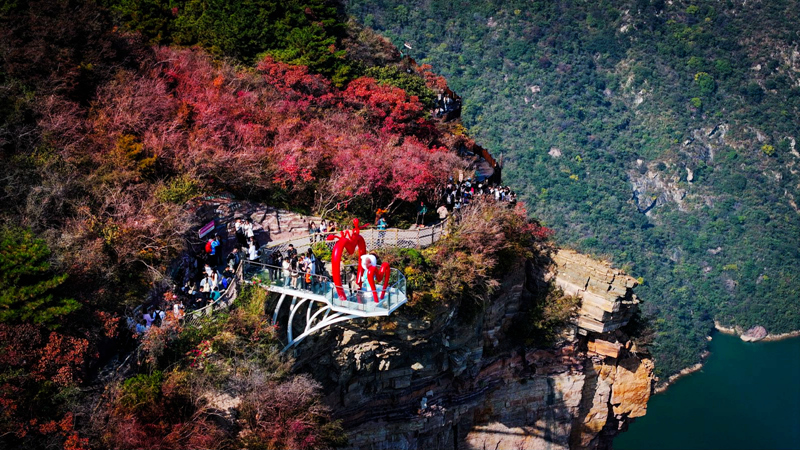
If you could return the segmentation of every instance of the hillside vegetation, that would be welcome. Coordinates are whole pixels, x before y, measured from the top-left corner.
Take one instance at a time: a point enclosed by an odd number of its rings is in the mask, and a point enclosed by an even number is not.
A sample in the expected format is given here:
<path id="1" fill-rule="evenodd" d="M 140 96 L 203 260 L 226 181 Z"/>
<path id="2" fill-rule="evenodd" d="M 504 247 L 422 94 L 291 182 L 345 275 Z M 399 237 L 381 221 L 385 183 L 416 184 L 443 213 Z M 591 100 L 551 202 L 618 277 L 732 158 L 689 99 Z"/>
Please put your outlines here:
<path id="1" fill-rule="evenodd" d="M 411 57 L 434 66 L 464 98 L 464 122 L 473 136 L 506 160 L 505 180 L 519 190 L 531 212 L 557 231 L 557 241 L 586 252 L 606 256 L 644 282 L 637 290 L 658 331 L 655 352 L 659 374 L 668 375 L 697 362 L 715 320 L 746 328 L 759 324 L 774 333 L 800 329 L 799 278 L 800 197 L 799 153 L 796 142 L 800 137 L 800 37 L 797 27 L 800 3 L 783 0 L 755 2 L 625 1 L 431 1 L 413 5 L 391 0 L 348 0 L 348 12 L 401 46 L 408 42 Z"/>

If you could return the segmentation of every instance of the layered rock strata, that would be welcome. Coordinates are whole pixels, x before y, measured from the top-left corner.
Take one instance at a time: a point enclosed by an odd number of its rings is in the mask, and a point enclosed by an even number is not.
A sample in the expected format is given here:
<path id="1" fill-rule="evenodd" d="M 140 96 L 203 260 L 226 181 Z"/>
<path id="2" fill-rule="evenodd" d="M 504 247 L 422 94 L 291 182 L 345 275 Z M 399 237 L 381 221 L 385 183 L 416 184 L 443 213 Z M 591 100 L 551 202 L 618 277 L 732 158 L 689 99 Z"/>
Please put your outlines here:
<path id="1" fill-rule="evenodd" d="M 635 310 L 639 301 L 632 289 L 638 284 L 637 280 L 612 267 L 609 262 L 596 260 L 571 250 L 561 249 L 553 255 L 556 285 L 562 289 L 566 295 L 575 295 L 581 299 L 581 307 L 577 321 L 578 327 L 592 332 L 603 333 L 614 331 L 627 324 Z"/>

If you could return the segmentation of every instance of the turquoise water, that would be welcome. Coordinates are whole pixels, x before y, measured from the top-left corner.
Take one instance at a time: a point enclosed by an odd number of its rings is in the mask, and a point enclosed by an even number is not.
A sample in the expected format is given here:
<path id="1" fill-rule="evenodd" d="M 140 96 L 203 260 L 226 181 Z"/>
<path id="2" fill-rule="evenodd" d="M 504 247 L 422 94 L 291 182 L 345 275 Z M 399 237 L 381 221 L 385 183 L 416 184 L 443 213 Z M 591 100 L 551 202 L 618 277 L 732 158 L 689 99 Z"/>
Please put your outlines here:
<path id="1" fill-rule="evenodd" d="M 702 370 L 679 379 L 663 393 L 653 396 L 649 401 L 647 415 L 638 419 L 614 441 L 614 450 L 741 449 L 800 449 L 800 338 L 771 342 L 745 343 L 737 337 L 716 333 L 710 345 L 711 354 Z"/>

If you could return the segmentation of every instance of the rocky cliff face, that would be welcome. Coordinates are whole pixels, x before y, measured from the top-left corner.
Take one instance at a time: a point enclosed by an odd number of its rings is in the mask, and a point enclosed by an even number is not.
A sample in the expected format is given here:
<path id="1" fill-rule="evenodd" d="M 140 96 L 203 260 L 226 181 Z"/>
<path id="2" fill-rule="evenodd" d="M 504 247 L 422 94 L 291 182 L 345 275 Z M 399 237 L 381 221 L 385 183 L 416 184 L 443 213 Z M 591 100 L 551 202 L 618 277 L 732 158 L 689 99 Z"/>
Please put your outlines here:
<path id="1" fill-rule="evenodd" d="M 600 333 L 614 331 L 626 325 L 634 312 L 639 301 L 632 291 L 638 281 L 616 269 L 612 268 L 609 262 L 596 260 L 571 250 L 561 249 L 553 255 L 554 266 L 553 281 L 565 294 L 577 296 L 581 299 L 581 307 L 578 314 L 577 324 L 580 329 Z"/>
<path id="2" fill-rule="evenodd" d="M 500 292 L 477 321 L 466 325 L 458 316 L 458 311 L 446 312 L 432 320 L 409 320 L 400 314 L 382 322 L 361 321 L 344 328 L 334 328 L 303 344 L 298 353 L 298 369 L 308 371 L 324 385 L 327 400 L 349 433 L 349 449 L 469 449 L 498 448 L 589 449 L 610 447 L 611 439 L 630 419 L 644 414 L 651 389 L 653 363 L 631 353 L 622 332 L 609 341 L 620 348 L 616 358 L 587 352 L 587 343 L 597 335 L 581 336 L 575 326 L 568 327 L 561 342 L 553 348 L 541 349 L 519 347 L 511 334 L 538 290 L 547 287 L 547 281 L 530 265 L 521 265 L 507 277 Z"/>

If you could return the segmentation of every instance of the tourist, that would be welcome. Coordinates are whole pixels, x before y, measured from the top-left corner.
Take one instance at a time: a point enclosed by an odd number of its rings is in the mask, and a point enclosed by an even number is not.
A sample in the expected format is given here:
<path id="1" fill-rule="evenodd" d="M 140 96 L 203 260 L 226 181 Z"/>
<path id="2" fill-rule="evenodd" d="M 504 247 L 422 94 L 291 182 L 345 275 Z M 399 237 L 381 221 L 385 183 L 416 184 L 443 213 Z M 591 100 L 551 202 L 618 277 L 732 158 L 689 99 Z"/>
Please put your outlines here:
<path id="1" fill-rule="evenodd" d="M 212 237 L 208 237 L 210 238 L 206 241 L 204 249 L 205 253 L 205 258 L 207 262 L 213 262 L 214 257 L 212 256 L 214 249 L 213 242 L 214 244 L 214 238 Z"/>
<path id="2" fill-rule="evenodd" d="M 155 326 L 159 326 L 163 323 L 166 316 L 166 314 L 158 305 L 154 310 L 153 317 Z"/>
<path id="3" fill-rule="evenodd" d="M 306 287 L 305 278 L 306 267 L 307 263 L 305 259 L 305 255 L 300 255 L 298 261 L 297 267 L 299 288 L 305 291 Z"/>
<path id="4" fill-rule="evenodd" d="M 377 224 L 377 229 L 379 230 L 377 243 L 378 247 L 383 246 L 386 232 L 388 225 L 384 217 L 380 217 Z"/>
<path id="5" fill-rule="evenodd" d="M 220 277 L 218 272 L 214 271 L 209 278 L 210 284 L 210 291 L 213 291 L 218 289 L 220 285 Z"/>
<path id="6" fill-rule="evenodd" d="M 181 320 L 184 316 L 185 315 L 183 303 L 179 300 L 177 302 L 173 304 L 173 316 L 174 316 L 176 320 Z"/>
<path id="7" fill-rule="evenodd" d="M 143 316 L 143 318 L 146 322 L 146 327 L 149 329 L 152 325 L 155 320 L 154 314 L 153 311 L 153 307 L 151 306 L 152 307 L 148 307 L 146 312 Z"/>
<path id="8" fill-rule="evenodd" d="M 424 227 L 424 217 L 426 213 L 427 215 L 427 208 L 424 202 L 421 201 L 419 206 L 417 210 L 417 216 L 416 225 L 422 227 Z"/>
<path id="9" fill-rule="evenodd" d="M 437 210 L 437 212 L 439 216 L 440 221 L 445 221 L 449 213 L 447 208 L 445 205 L 441 205 Z"/>
<path id="10" fill-rule="evenodd" d="M 220 244 L 220 235 L 215 233 L 214 238 L 211 245 L 212 249 L 211 256 L 211 260 L 214 261 L 215 266 L 220 266 L 220 253 L 221 252 L 217 251 Z"/>
<path id="11" fill-rule="evenodd" d="M 312 264 L 316 262 L 316 257 L 314 253 L 311 248 L 308 248 L 305 254 L 306 258 L 310 261 L 308 262 L 312 263 Z"/>
<path id="12" fill-rule="evenodd" d="M 331 233 L 335 233 L 337 230 L 336 224 L 332 221 L 329 221 L 328 224 L 328 232 Z"/>
<path id="13" fill-rule="evenodd" d="M 148 329 L 148 327 L 144 319 L 140 319 L 136 325 L 136 326 L 135 330 L 137 334 L 141 335 L 145 333 Z"/>
<path id="14" fill-rule="evenodd" d="M 311 249 L 308 250 L 309 258 L 308 256 L 309 261 L 308 268 L 309 280 L 311 284 L 311 289 L 313 293 L 317 293 L 319 285 L 318 279 L 316 275 L 317 273 L 317 260 Z"/>
<path id="15" fill-rule="evenodd" d="M 348 286 L 350 293 L 348 294 L 353 294 L 357 292 L 358 287 L 357 280 L 357 272 L 355 266 L 350 266 L 348 270 L 349 270 L 348 277 Z"/>
<path id="16" fill-rule="evenodd" d="M 248 254 L 248 258 L 250 261 L 254 261 L 258 259 L 259 255 L 257 246 L 254 239 L 250 238 L 249 241 Z"/>
<path id="17" fill-rule="evenodd" d="M 304 267 L 304 272 L 303 276 L 304 282 L 304 290 L 310 290 L 314 292 L 312 284 L 313 279 L 312 268 L 313 266 L 307 258 Z"/>
<path id="18" fill-rule="evenodd" d="M 274 250 L 269 256 L 268 262 L 269 266 L 269 273 L 271 281 L 277 281 L 278 277 L 279 268 L 281 264 L 281 254 L 279 250 Z"/>
<path id="19" fill-rule="evenodd" d="M 316 227 L 316 225 L 314 221 L 310 221 L 308 225 L 308 230 L 310 241 L 313 244 L 315 241 L 315 236 L 318 231 Z"/>
<path id="20" fill-rule="evenodd" d="M 287 257 L 291 259 L 296 259 L 296 258 L 298 254 L 293 244 L 289 244 L 288 246 L 287 253 Z"/>
<path id="21" fill-rule="evenodd" d="M 243 250 L 246 246 L 246 238 L 243 221 L 239 218 L 237 218 L 234 225 L 235 229 L 235 234 L 237 242 L 237 246 Z"/>
<path id="22" fill-rule="evenodd" d="M 291 263 L 289 257 L 283 259 L 281 265 L 282 269 L 282 273 L 284 280 L 284 286 L 289 286 L 291 281 Z"/>
<path id="23" fill-rule="evenodd" d="M 325 220 L 321 220 L 320 225 L 321 240 L 325 240 L 327 236 L 328 229 L 327 224 Z"/>
<path id="24" fill-rule="evenodd" d="M 254 239 L 254 223 L 253 225 L 252 219 L 247 219 L 247 221 L 244 226 L 244 231 L 246 239 Z"/>
<path id="25" fill-rule="evenodd" d="M 227 267 L 234 269 L 237 267 L 241 259 L 238 248 L 234 247 L 227 257 L 226 259 L 227 263 Z"/>
<path id="26" fill-rule="evenodd" d="M 298 275 L 299 277 L 298 268 L 298 262 L 297 258 L 292 258 L 291 263 L 291 287 L 294 289 L 298 289 Z"/>

